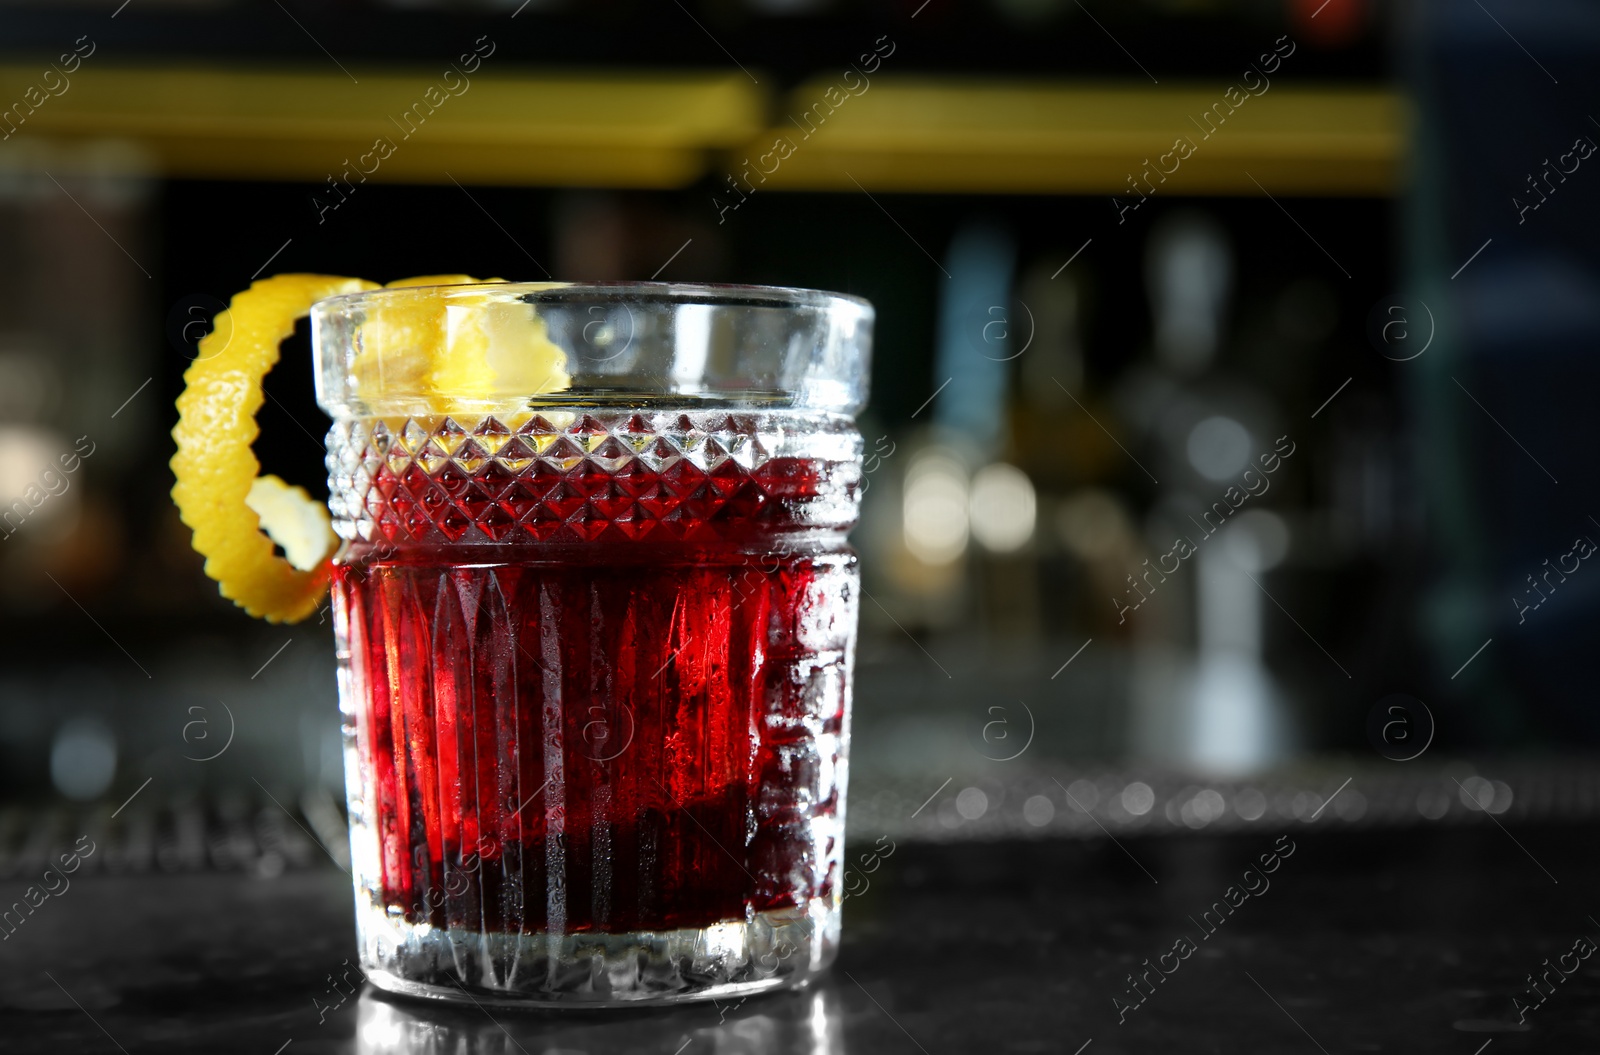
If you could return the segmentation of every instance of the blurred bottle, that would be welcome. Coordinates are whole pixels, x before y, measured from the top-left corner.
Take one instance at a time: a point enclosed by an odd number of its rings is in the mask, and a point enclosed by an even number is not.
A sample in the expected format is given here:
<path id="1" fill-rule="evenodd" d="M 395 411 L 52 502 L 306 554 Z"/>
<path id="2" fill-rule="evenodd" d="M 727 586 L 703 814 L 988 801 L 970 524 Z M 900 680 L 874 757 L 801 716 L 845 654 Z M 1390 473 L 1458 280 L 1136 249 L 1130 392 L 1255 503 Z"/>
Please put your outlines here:
<path id="1" fill-rule="evenodd" d="M 32 613 L 63 600 L 45 573 L 76 593 L 91 594 L 120 572 L 126 513 L 108 483 L 148 453 L 158 409 L 154 393 L 129 400 L 154 373 L 138 307 L 147 296 L 150 274 L 142 262 L 154 259 L 142 242 L 151 200 L 148 159 L 130 147 L 110 142 L 68 146 L 18 140 L 0 161 L 0 297 L 0 570 L 0 604 L 10 611 Z"/>
<path id="2" fill-rule="evenodd" d="M 1250 578 L 1281 561 L 1288 548 L 1287 524 L 1267 509 L 1269 482 L 1257 458 L 1272 451 L 1278 412 L 1271 395 L 1221 366 L 1232 307 L 1233 257 L 1226 231 L 1210 215 L 1188 208 L 1170 213 L 1153 226 L 1146 254 L 1146 278 L 1153 318 L 1153 365 L 1128 372 L 1119 391 L 1119 404 L 1143 436 L 1161 482 L 1143 525 L 1143 548 L 1121 594 L 1119 608 L 1135 625 L 1135 751 L 1183 768 L 1219 774 L 1247 773 L 1272 764 L 1288 744 L 1285 701 L 1262 657 L 1262 588 Z"/>

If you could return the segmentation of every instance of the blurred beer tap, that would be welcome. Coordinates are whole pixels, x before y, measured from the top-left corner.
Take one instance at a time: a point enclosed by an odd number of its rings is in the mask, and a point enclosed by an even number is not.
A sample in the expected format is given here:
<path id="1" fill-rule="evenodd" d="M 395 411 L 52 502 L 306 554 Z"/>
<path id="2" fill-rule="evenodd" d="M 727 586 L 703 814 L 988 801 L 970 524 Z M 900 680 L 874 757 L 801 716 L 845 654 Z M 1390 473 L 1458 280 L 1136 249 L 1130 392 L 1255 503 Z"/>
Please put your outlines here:
<path id="1" fill-rule="evenodd" d="M 1148 245 L 1145 271 L 1153 321 L 1153 365 L 1131 371 L 1119 395 L 1125 413 L 1143 435 L 1142 447 L 1153 452 L 1161 484 L 1144 521 L 1147 552 L 1130 572 L 1118 613 L 1134 622 L 1136 647 L 1148 660 L 1137 664 L 1134 695 L 1136 749 L 1181 767 L 1215 773 L 1246 773 L 1268 764 L 1284 743 L 1278 692 L 1262 660 L 1262 593 L 1257 575 L 1281 560 L 1288 548 L 1288 528 L 1263 497 L 1273 484 L 1262 458 L 1279 467 L 1285 454 L 1274 448 L 1275 406 L 1263 391 L 1231 374 L 1220 361 L 1230 344 L 1227 333 L 1233 285 L 1233 254 L 1221 225 L 1204 213 L 1181 209 L 1156 224 Z"/>

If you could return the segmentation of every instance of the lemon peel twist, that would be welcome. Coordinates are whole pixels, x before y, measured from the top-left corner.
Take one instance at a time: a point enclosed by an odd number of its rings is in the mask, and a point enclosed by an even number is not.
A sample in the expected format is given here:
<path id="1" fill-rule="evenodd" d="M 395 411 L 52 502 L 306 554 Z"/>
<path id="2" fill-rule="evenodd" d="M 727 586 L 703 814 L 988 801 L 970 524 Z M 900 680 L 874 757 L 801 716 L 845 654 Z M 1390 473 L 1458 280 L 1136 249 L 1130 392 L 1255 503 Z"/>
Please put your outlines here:
<path id="1" fill-rule="evenodd" d="M 183 522 L 193 530 L 193 547 L 206 558 L 205 572 L 219 583 L 219 592 L 254 616 L 274 622 L 298 622 L 314 612 L 330 582 L 329 556 L 337 541 L 325 511 L 303 491 L 273 477 L 257 478 L 260 466 L 250 446 L 260 432 L 255 417 L 263 402 L 262 380 L 279 359 L 279 346 L 315 301 L 332 295 L 376 288 L 376 284 L 359 279 L 311 274 L 287 274 L 260 280 L 232 298 L 230 306 L 215 317 L 213 330 L 199 343 L 198 356 L 184 373 L 185 389 L 178 399 L 179 420 L 172 433 L 178 448 L 170 463 L 176 482 L 171 492 Z M 273 553 L 273 536 L 304 564 L 306 552 L 320 550 L 309 568 L 301 569 Z M 318 522 L 324 537 L 318 538 L 304 526 Z M 252 491 L 265 516 L 252 507 Z"/>
<path id="2" fill-rule="evenodd" d="M 295 622 L 312 615 L 329 586 L 332 555 L 338 543 L 327 510 L 304 491 L 271 475 L 258 476 L 260 466 L 250 447 L 260 432 L 254 417 L 263 403 L 262 379 L 279 360 L 279 346 L 316 302 L 329 296 L 378 289 L 378 284 L 361 279 L 311 274 L 287 274 L 256 281 L 219 314 L 184 377 L 187 388 L 177 401 L 179 420 L 172 433 L 178 448 L 170 463 L 176 479 L 171 493 L 220 592 L 253 615 L 274 622 Z M 415 394 L 433 411 L 455 402 L 502 403 L 512 411 L 530 394 L 562 391 L 571 385 L 564 352 L 550 341 L 543 320 L 520 305 L 464 290 L 445 298 L 428 289 L 371 305 L 363 327 L 363 347 L 352 366 L 358 391 L 373 392 L 393 388 Z M 504 282 L 461 275 L 434 275 L 391 281 L 389 289 Z"/>

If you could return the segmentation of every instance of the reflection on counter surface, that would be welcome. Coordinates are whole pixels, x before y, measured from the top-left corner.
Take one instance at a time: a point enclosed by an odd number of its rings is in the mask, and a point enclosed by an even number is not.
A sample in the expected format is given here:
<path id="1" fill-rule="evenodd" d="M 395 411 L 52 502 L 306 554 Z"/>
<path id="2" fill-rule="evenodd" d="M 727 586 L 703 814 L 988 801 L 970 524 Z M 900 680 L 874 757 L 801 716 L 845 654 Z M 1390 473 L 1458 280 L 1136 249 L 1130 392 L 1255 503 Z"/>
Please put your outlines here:
<path id="1" fill-rule="evenodd" d="M 717 1055 L 844 1055 L 843 1013 L 838 980 L 830 979 L 800 991 L 695 1005 L 671 1010 L 640 1010 L 623 1013 L 589 1012 L 578 1015 L 531 1017 L 526 1013 L 496 1011 L 493 1018 L 479 1009 L 415 1004 L 364 989 L 358 996 L 355 1051 L 360 1055 L 509 1055 L 518 1051 L 602 1055 L 648 1051 L 713 1053 Z"/>

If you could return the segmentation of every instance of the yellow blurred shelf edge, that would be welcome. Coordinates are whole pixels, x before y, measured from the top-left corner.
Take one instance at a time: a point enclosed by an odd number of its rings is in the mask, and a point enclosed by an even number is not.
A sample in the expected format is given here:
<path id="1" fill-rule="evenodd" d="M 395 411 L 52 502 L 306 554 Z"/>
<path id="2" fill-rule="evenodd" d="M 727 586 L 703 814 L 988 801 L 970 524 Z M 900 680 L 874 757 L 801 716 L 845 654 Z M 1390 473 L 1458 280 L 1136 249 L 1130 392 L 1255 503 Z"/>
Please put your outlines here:
<path id="1" fill-rule="evenodd" d="M 138 144 L 161 176 L 322 181 L 330 177 L 398 182 L 682 188 L 707 177 L 719 195 L 740 188 L 903 192 L 1133 194 L 1129 178 L 1158 185 L 1162 194 L 1390 195 L 1401 186 L 1406 115 L 1401 96 L 1388 89 L 1276 85 L 1227 113 L 1221 89 L 1197 85 L 1140 87 L 1121 84 L 877 77 L 857 96 L 822 80 L 800 86 L 780 106 L 741 73 L 512 74 L 482 70 L 446 86 L 436 74 L 358 71 L 357 84 L 337 73 L 83 65 L 58 97 L 39 90 L 39 66 L 14 63 L 0 66 L 0 137 L 51 142 L 115 139 Z"/>
<path id="2" fill-rule="evenodd" d="M 790 95 L 790 110 L 737 162 L 736 186 L 764 178 L 771 188 L 905 191 L 995 193 L 1134 194 L 1137 187 L 1163 194 L 1225 194 L 1390 195 L 1399 188 L 1406 119 L 1401 97 L 1387 89 L 1274 86 L 1230 109 L 1217 87 L 1103 85 L 885 78 L 828 112 L 828 80 L 803 86 Z"/>
<path id="3" fill-rule="evenodd" d="M 767 101 L 742 74 L 546 74 L 534 76 L 491 75 L 487 64 L 471 74 L 354 70 L 355 82 L 339 73 L 97 66 L 86 62 L 59 97 L 47 97 L 14 138 L 119 139 L 140 145 L 160 175 L 180 177 L 305 180 L 352 179 L 398 182 L 560 185 L 586 184 L 668 188 L 688 185 L 705 173 L 708 150 L 730 150 L 747 141 L 766 123 Z M 39 76 L 38 67 L 10 64 L 0 68 L 0 136 L 15 122 L 16 101 Z"/>

